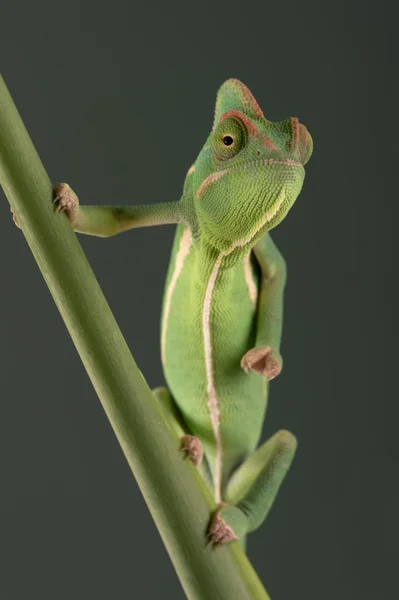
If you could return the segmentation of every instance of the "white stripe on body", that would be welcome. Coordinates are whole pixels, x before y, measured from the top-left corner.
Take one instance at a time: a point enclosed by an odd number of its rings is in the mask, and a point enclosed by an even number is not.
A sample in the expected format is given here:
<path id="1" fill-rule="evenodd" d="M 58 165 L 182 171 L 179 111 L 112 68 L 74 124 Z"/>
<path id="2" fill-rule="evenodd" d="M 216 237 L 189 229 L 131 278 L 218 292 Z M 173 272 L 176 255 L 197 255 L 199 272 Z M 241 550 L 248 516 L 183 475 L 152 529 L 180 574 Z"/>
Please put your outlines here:
<path id="1" fill-rule="evenodd" d="M 245 279 L 247 286 L 250 300 L 254 307 L 256 307 L 257 300 L 258 294 L 258 290 L 253 277 L 251 261 L 251 251 L 244 258 L 244 271 Z"/>
<path id="2" fill-rule="evenodd" d="M 215 500 L 218 505 L 221 501 L 221 478 L 222 456 L 222 448 L 220 432 L 220 406 L 214 380 L 210 324 L 210 313 L 212 297 L 216 279 L 224 253 L 220 253 L 217 259 L 209 279 L 205 295 L 203 309 L 203 334 L 204 344 L 208 399 L 207 404 L 216 444 L 216 457 L 214 478 L 215 490 Z"/>
<path id="3" fill-rule="evenodd" d="M 208 399 L 207 404 L 216 444 L 216 454 L 214 474 L 215 498 L 215 503 L 220 504 L 222 500 L 221 490 L 222 476 L 222 443 L 220 431 L 220 403 L 215 384 L 213 368 L 210 320 L 212 296 L 220 266 L 224 257 L 229 255 L 238 247 L 242 247 L 250 241 L 264 225 L 273 218 L 283 203 L 286 197 L 284 188 L 283 188 L 275 203 L 266 214 L 261 224 L 243 239 L 233 243 L 230 249 L 223 251 L 218 255 L 209 279 L 205 295 L 203 309 L 203 334 L 205 358 L 207 382 L 207 387 Z"/>
<path id="4" fill-rule="evenodd" d="M 175 266 L 166 295 L 164 314 L 162 323 L 161 344 L 161 359 L 164 366 L 166 362 L 165 348 L 166 350 L 166 334 L 171 304 L 172 296 L 179 276 L 181 272 L 186 258 L 192 245 L 192 234 L 190 229 L 188 226 L 184 231 L 180 240 L 179 248 L 175 260 Z"/>

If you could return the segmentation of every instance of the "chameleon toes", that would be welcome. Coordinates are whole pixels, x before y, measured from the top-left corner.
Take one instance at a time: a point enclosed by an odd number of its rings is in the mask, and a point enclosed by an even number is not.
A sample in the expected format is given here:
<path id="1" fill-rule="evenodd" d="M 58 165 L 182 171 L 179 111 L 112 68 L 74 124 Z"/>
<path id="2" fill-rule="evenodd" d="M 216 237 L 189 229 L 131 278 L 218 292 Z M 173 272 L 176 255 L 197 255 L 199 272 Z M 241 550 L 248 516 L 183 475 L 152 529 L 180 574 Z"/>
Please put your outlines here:
<path id="1" fill-rule="evenodd" d="M 21 229 L 20 225 L 19 224 L 16 216 L 11 207 L 10 206 L 10 210 L 12 214 L 13 220 L 16 226 Z"/>
<path id="2" fill-rule="evenodd" d="M 212 518 L 209 528 L 208 532 L 209 542 L 215 544 L 216 546 L 220 546 L 232 541 L 238 540 L 239 538 L 234 531 L 226 522 L 221 516 L 221 512 L 222 508 L 219 508 L 215 513 Z"/>
<path id="3" fill-rule="evenodd" d="M 244 355 L 241 361 L 241 366 L 247 374 L 251 370 L 265 377 L 270 381 L 280 374 L 281 370 L 281 366 L 279 361 L 274 355 L 270 346 L 262 348 L 252 348 Z"/>
<path id="4" fill-rule="evenodd" d="M 197 437 L 190 435 L 184 435 L 181 439 L 182 447 L 181 445 L 181 450 L 187 452 L 187 458 L 190 458 L 194 465 L 197 466 L 201 463 L 203 455 L 203 449 L 202 445 L 200 441 Z"/>
<path id="5" fill-rule="evenodd" d="M 57 204 L 57 212 L 65 212 L 69 220 L 72 224 L 75 221 L 79 205 L 79 201 L 77 196 L 67 183 L 59 183 L 54 189 L 55 196 L 53 202 Z"/>

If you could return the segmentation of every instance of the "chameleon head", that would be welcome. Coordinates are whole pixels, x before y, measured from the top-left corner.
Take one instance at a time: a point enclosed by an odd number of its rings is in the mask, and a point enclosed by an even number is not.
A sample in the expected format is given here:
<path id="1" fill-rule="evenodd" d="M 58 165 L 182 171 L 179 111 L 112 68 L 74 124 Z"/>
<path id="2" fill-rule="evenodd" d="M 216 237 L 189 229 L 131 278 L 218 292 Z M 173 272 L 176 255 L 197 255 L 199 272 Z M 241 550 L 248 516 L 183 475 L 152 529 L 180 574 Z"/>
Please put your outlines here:
<path id="1" fill-rule="evenodd" d="M 213 130 L 196 161 L 193 182 L 196 212 L 202 230 L 213 246 L 224 252 L 235 246 L 252 246 L 266 231 L 276 226 L 285 216 L 295 201 L 302 187 L 305 172 L 303 167 L 312 154 L 312 139 L 306 128 L 295 118 L 273 123 L 265 118 L 255 99 L 247 87 L 236 79 L 229 79 L 220 88 L 217 97 Z"/>

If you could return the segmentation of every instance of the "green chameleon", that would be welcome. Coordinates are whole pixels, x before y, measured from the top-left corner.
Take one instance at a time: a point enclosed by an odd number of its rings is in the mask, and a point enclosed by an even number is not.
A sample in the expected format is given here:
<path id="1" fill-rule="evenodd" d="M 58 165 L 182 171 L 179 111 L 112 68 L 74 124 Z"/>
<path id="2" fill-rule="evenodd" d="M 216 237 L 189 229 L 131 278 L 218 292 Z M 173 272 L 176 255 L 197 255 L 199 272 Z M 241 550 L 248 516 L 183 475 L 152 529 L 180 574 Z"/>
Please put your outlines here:
<path id="1" fill-rule="evenodd" d="M 169 389 L 159 388 L 153 391 L 166 412 L 172 427 L 181 438 L 182 446 L 212 488 L 218 508 L 210 520 L 208 536 L 211 542 L 220 545 L 239 538 L 244 545 L 244 536 L 258 527 L 266 517 L 295 453 L 296 439 L 289 431 L 280 431 L 257 449 L 266 410 L 268 382 L 280 373 L 282 366 L 280 346 L 285 278 L 285 263 L 268 232 L 284 218 L 298 196 L 304 180 L 304 165 L 312 154 L 312 138 L 296 117 L 274 123 L 267 120 L 249 89 L 236 79 L 229 79 L 221 87 L 217 95 L 213 129 L 195 162 L 188 171 L 180 201 L 152 205 L 123 207 L 80 206 L 76 195 L 66 183 L 55 187 L 57 210 L 65 212 L 76 232 L 107 237 L 135 227 L 178 223 L 167 277 L 162 314 L 161 350 L 164 373 Z"/>

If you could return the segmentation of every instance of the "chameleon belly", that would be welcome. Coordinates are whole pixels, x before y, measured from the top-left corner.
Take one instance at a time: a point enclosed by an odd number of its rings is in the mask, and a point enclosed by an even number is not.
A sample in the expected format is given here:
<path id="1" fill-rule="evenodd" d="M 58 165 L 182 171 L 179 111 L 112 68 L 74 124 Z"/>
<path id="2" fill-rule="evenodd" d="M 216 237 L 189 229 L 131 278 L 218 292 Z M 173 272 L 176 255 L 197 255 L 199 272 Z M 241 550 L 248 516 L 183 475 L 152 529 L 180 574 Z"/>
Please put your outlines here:
<path id="1" fill-rule="evenodd" d="M 248 258 L 227 269 L 223 267 L 223 256 L 211 261 L 203 255 L 199 243 L 192 240 L 190 231 L 186 226 L 178 225 L 165 291 L 161 342 L 164 371 L 169 388 L 190 431 L 201 440 L 215 483 L 215 491 L 220 490 L 234 465 L 255 448 L 260 436 L 266 405 L 265 380 L 254 373 L 245 374 L 240 365 L 241 357 L 254 345 L 256 325 L 256 294 L 259 283 L 258 271 Z"/>

